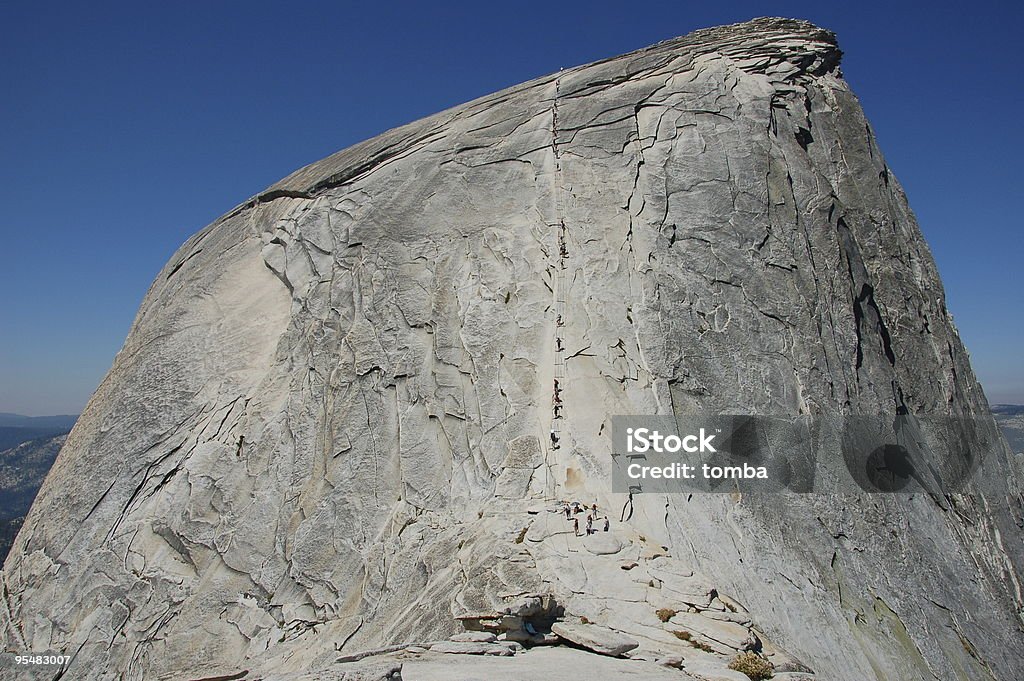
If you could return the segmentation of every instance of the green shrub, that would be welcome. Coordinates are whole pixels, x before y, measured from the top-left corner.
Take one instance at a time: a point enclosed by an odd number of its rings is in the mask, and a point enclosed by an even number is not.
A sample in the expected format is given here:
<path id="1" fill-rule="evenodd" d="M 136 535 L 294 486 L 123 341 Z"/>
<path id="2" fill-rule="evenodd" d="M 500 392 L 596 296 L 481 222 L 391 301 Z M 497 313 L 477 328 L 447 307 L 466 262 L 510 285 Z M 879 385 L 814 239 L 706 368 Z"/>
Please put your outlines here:
<path id="1" fill-rule="evenodd" d="M 771 678 L 774 673 L 774 668 L 771 662 L 762 656 L 750 651 L 747 651 L 736 656 L 728 666 L 728 668 L 740 672 L 744 674 L 753 681 L 763 681 Z"/>

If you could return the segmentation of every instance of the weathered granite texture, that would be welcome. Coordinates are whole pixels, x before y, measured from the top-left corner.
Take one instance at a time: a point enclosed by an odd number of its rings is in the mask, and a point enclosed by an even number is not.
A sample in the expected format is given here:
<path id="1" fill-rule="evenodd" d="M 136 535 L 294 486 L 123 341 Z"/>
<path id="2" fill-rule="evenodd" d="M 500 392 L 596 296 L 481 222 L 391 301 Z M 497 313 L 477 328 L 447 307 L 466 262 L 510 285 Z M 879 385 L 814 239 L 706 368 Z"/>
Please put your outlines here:
<path id="1" fill-rule="evenodd" d="M 1003 452 L 1004 488 L 989 497 L 753 495 L 639 496 L 631 501 L 609 490 L 610 416 L 714 411 L 774 414 L 891 414 L 901 405 L 918 414 L 987 414 L 987 406 L 948 312 L 933 260 L 853 94 L 839 73 L 840 54 L 832 34 L 800 21 L 764 19 L 693 33 L 631 54 L 560 72 L 404 126 L 299 170 L 198 233 L 181 248 L 150 288 L 122 351 L 67 441 L 4 566 L 0 626 L 8 650 L 62 651 L 74 656 L 62 679 L 185 679 L 253 671 L 267 678 L 312 674 L 415 643 L 417 651 L 466 628 L 552 644 L 551 618 L 604 627 L 639 642 L 632 656 L 706 671 L 747 647 L 830 679 L 1018 679 L 1023 668 L 1021 464 Z M 546 498 L 579 498 L 611 516 L 611 536 L 579 538 Z M 561 420 L 552 421 L 553 379 L 560 378 Z"/>

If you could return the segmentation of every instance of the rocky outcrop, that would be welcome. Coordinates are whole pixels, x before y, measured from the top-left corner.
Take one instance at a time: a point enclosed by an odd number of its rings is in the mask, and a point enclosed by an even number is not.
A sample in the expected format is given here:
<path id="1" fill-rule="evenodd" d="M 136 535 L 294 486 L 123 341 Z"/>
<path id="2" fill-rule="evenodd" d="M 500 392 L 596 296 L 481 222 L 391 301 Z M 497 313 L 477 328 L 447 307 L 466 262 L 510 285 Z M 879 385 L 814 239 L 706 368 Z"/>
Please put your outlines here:
<path id="1" fill-rule="evenodd" d="M 404 126 L 301 169 L 204 229 L 181 248 L 151 287 L 116 362 L 71 433 L 4 566 L 0 626 L 8 650 L 63 651 L 72 657 L 62 679 L 181 679 L 254 673 L 265 679 L 309 679 L 349 670 L 351 677 L 458 678 L 454 661 L 558 678 L 557 664 L 575 665 L 573 678 L 729 678 L 728 661 L 746 650 L 834 679 L 1017 678 L 1021 665 L 1021 464 L 1003 446 L 988 464 L 1000 472 L 1000 486 L 984 495 L 968 485 L 958 496 L 749 494 L 625 495 L 611 491 L 610 416 L 618 414 L 987 414 L 987 405 L 945 306 L 941 284 L 915 219 L 839 69 L 840 53 L 832 34 L 800 21 L 765 19 L 702 31 L 627 55 L 560 72 Z M 626 660 L 559 645 L 559 621 L 635 640 Z M 581 500 L 609 522 L 609 532 L 578 537 L 556 500 Z M 536 647 L 509 657 L 457 654 L 472 645 L 517 650 L 511 641 Z M 496 641 L 442 641 L 465 630 L 490 632 Z M 975 437 L 999 440 L 987 415 Z"/>

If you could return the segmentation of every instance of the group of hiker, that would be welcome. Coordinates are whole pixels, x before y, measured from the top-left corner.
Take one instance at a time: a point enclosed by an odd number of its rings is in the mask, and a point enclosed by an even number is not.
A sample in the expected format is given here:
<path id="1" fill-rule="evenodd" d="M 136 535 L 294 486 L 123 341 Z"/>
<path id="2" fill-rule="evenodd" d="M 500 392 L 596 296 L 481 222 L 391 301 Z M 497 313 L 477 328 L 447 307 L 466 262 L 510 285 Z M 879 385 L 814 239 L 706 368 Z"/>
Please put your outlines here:
<path id="1" fill-rule="evenodd" d="M 563 418 L 562 411 L 564 406 L 561 395 L 562 390 L 558 378 L 554 378 L 553 386 L 552 409 L 553 421 Z M 562 220 L 559 225 L 558 244 L 559 250 L 560 268 L 564 270 L 568 254 L 565 236 L 565 224 Z M 563 314 L 557 313 L 555 321 L 556 330 L 555 341 L 555 353 L 562 353 L 565 349 L 564 341 L 559 330 L 564 326 Z M 550 433 L 551 447 L 554 451 L 560 448 L 558 430 L 553 423 Z M 557 359 L 556 365 L 560 363 L 561 359 Z M 563 291 L 559 290 L 560 294 L 564 295 Z"/>
<path id="2" fill-rule="evenodd" d="M 556 377 L 553 381 L 553 396 L 552 400 L 553 412 L 553 419 L 562 419 L 563 402 L 561 396 L 562 389 L 559 381 Z M 550 436 L 552 449 L 560 449 L 559 438 L 555 428 L 551 428 Z"/>
<path id="3" fill-rule="evenodd" d="M 561 221 L 559 227 L 559 235 L 558 239 L 559 245 L 559 252 L 560 268 L 565 269 L 568 256 L 568 250 L 567 250 L 565 234 L 566 229 L 564 221 Z"/>
<path id="4" fill-rule="evenodd" d="M 566 515 L 566 520 L 572 522 L 575 535 L 581 536 L 579 515 L 586 512 L 585 523 L 585 535 L 590 535 L 599 531 L 595 525 L 603 519 L 603 531 L 607 533 L 610 529 L 610 521 L 607 515 L 599 517 L 597 504 L 595 503 L 589 507 L 576 501 L 570 502 L 562 502 L 562 511 Z"/>

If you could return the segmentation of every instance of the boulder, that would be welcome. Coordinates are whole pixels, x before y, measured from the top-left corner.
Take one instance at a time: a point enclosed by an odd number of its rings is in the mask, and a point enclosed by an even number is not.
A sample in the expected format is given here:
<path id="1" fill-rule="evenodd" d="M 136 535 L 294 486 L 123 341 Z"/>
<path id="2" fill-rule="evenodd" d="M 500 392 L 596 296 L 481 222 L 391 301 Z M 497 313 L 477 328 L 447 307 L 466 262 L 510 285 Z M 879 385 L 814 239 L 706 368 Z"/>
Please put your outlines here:
<path id="1" fill-rule="evenodd" d="M 621 656 L 639 646 L 638 641 L 626 635 L 607 628 L 592 624 L 586 624 L 571 622 L 557 622 L 552 625 L 551 630 L 560 637 L 594 652 L 615 657 Z"/>
<path id="2" fill-rule="evenodd" d="M 610 532 L 597 532 L 597 533 L 584 537 L 583 543 L 586 550 L 595 555 L 613 555 L 620 552 L 623 548 L 623 544 L 620 539 Z"/>

